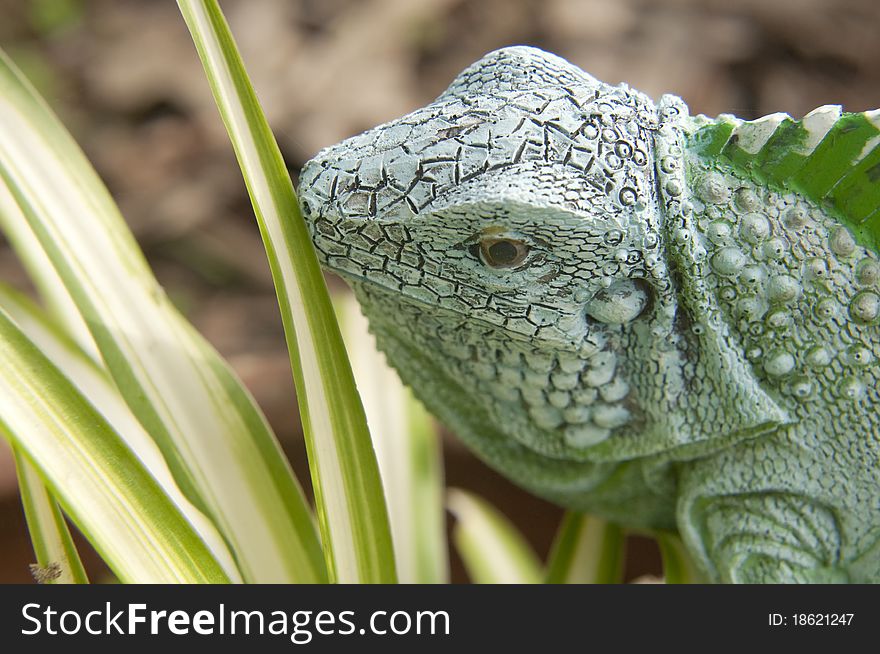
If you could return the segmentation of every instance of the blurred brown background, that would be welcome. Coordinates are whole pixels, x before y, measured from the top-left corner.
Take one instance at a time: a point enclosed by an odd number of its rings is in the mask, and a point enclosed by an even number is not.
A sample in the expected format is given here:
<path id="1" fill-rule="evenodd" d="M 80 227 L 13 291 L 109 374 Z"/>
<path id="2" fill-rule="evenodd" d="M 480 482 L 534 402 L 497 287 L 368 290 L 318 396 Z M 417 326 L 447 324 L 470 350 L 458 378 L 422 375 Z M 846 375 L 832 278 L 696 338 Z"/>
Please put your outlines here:
<path id="1" fill-rule="evenodd" d="M 681 95 L 694 113 L 735 113 L 747 119 L 782 110 L 798 117 L 822 103 L 841 103 L 849 112 L 880 108 L 880 3 L 874 0 L 226 0 L 221 2 L 292 174 L 320 148 L 433 100 L 461 69 L 488 51 L 509 44 L 532 44 L 562 55 L 605 82 L 623 81 L 655 98 L 667 91 Z M 308 479 L 283 336 L 268 268 L 244 187 L 191 42 L 174 2 L 155 0 L 0 0 L 0 44 L 29 75 L 82 145 L 113 193 L 159 278 L 184 312 L 232 363 L 256 397 L 288 451 L 301 480 Z M 560 511 L 517 490 L 469 456 L 454 439 L 445 438 L 447 484 L 471 488 L 496 504 L 522 528 L 542 555 L 548 549 Z M 0 440 L 0 582 L 27 582 L 32 558 L 8 453 Z M 659 556 L 649 540 L 633 538 L 627 577 L 659 571 Z M 0 236 L 0 279 L 24 289 L 29 284 Z M 465 580 L 456 561 L 455 580 Z"/>

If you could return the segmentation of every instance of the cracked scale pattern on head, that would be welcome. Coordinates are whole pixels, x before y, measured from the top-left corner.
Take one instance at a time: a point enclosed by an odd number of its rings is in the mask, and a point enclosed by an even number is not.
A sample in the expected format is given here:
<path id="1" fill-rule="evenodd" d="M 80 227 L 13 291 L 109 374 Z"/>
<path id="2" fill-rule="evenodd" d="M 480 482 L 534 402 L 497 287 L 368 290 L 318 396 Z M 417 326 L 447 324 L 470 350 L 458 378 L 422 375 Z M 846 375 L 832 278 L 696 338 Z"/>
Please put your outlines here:
<path id="1" fill-rule="evenodd" d="M 657 103 L 627 87 L 606 85 L 554 55 L 528 47 L 497 50 L 465 70 L 433 104 L 320 152 L 302 171 L 300 200 L 322 262 L 351 283 L 387 357 L 428 406 L 486 461 L 519 483 L 557 502 L 636 527 L 678 528 L 710 579 L 733 581 L 880 579 L 880 494 L 876 413 L 880 268 L 870 240 L 872 213 L 857 178 L 845 195 L 805 179 L 794 191 L 753 161 L 782 161 L 796 147 L 801 167 L 813 165 L 811 152 L 829 151 L 822 139 L 784 141 L 777 132 L 796 133 L 794 121 L 778 116 L 748 124 L 733 118 L 691 117 L 680 99 L 667 95 Z M 857 206 L 861 222 L 855 229 L 849 205 Z M 876 156 L 863 143 L 860 161 Z M 839 197 L 841 206 L 828 208 L 830 196 Z"/>

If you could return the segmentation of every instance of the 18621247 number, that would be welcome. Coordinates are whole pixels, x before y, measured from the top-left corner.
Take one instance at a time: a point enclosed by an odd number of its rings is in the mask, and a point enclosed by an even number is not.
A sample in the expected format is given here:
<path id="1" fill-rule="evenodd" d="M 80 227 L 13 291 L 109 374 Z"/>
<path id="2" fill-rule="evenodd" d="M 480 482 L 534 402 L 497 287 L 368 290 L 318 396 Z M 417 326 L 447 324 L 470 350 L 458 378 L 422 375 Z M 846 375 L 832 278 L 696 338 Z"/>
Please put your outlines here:
<path id="1" fill-rule="evenodd" d="M 768 616 L 768 625 L 776 627 L 783 626 L 850 626 L 854 618 L 854 613 L 793 613 L 788 615 L 784 615 L 780 613 L 770 613 Z"/>
<path id="2" fill-rule="evenodd" d="M 853 617 L 856 613 L 793 613 L 791 617 L 792 622 L 800 627 L 813 626 L 820 627 L 824 626 L 833 627 L 839 626 L 848 627 L 852 621 Z"/>
<path id="3" fill-rule="evenodd" d="M 854 614 L 850 613 L 796 613 L 791 615 L 792 624 L 798 626 L 849 626 L 853 620 Z"/>

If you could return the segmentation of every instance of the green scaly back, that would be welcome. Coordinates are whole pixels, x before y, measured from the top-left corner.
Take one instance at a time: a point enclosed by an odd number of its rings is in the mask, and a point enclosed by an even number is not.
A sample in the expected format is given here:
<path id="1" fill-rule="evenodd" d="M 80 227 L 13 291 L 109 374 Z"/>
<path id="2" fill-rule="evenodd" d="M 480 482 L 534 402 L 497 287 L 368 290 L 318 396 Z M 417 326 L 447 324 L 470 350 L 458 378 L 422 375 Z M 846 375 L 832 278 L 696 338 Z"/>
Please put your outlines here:
<path id="1" fill-rule="evenodd" d="M 785 114 L 773 114 L 754 121 L 743 121 L 725 113 L 714 120 L 699 116 L 696 130 L 689 135 L 689 147 L 705 158 L 719 160 L 750 177 L 756 182 L 778 190 L 797 193 L 812 201 L 851 230 L 857 242 L 880 254 L 880 110 L 857 113 L 842 113 L 840 107 L 828 105 L 816 109 L 797 122 Z"/>

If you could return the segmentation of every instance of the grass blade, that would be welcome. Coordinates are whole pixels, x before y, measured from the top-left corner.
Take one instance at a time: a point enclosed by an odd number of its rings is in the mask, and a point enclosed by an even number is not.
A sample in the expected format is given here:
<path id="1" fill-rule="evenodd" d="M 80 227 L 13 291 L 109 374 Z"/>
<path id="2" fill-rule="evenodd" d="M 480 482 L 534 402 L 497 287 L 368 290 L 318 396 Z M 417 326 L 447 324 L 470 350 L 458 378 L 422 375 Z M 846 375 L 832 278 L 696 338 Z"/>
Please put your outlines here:
<path id="1" fill-rule="evenodd" d="M 58 584 L 84 584 L 89 582 L 66 523 L 56 501 L 50 495 L 36 471 L 21 454 L 17 448 L 13 448 L 21 498 L 32 543 L 37 560 L 36 566 L 31 566 L 35 578 L 39 583 Z"/>
<path id="2" fill-rule="evenodd" d="M 227 582 L 229 578 L 200 537 L 136 455 L 123 441 L 104 418 L 22 332 L 4 311 L 0 308 L 0 397 L 4 398 L 0 431 L 40 474 L 50 491 L 121 581 L 147 583 L 190 582 Z"/>
<path id="3" fill-rule="evenodd" d="M 79 311 L 54 267 L 30 228 L 15 199 L 7 187 L 0 183 L 0 223 L 3 227 L 5 235 L 24 264 L 47 309 L 59 324 L 64 326 L 64 330 L 94 361 L 101 361 L 101 356 Z"/>
<path id="4" fill-rule="evenodd" d="M 443 475 L 439 436 L 428 413 L 402 383 L 377 350 L 375 341 L 353 295 L 348 292 L 335 300 L 340 323 L 375 448 L 387 500 L 399 582 L 404 583 L 447 583 L 449 574 L 443 494 Z"/>
<path id="5" fill-rule="evenodd" d="M 655 536 L 660 550 L 663 566 L 665 584 L 684 584 L 705 583 L 701 574 L 694 564 L 678 535 L 670 532 L 657 532 Z"/>
<path id="6" fill-rule="evenodd" d="M 110 196 L 76 144 L 4 54 L 0 53 L 0 176 L 19 210 L 0 214 L 6 233 L 20 235 L 30 232 L 34 238 L 13 238 L 13 246 L 41 248 L 43 255 L 19 252 L 34 279 L 42 277 L 37 266 L 48 260 L 84 320 L 106 366 L 132 411 L 159 447 L 178 483 L 189 499 L 211 518 L 229 544 L 246 580 L 260 582 L 315 582 L 327 579 L 319 543 L 309 507 L 279 447 L 252 398 L 224 362 L 175 309 L 157 283 Z"/>
<path id="7" fill-rule="evenodd" d="M 568 511 L 563 518 L 548 560 L 546 582 L 552 584 L 616 584 L 622 582 L 625 538 L 623 531 L 620 527 L 596 517 Z"/>
<path id="8" fill-rule="evenodd" d="M 328 572 L 334 582 L 392 582 L 396 579 L 391 534 L 379 471 L 363 411 L 320 268 L 278 147 L 270 130 L 245 71 L 228 27 L 216 1 L 179 0 L 178 4 L 190 30 L 243 173 L 266 249 L 279 301 L 299 400 Z"/>
<path id="9" fill-rule="evenodd" d="M 225 542 L 212 523 L 185 497 L 176 484 L 156 445 L 133 415 L 105 370 L 89 357 L 35 305 L 28 298 L 0 283 L 0 306 L 19 328 L 102 415 L 136 455 L 195 529 L 232 580 L 240 581 L 240 573 Z"/>
<path id="10" fill-rule="evenodd" d="M 544 576 L 541 564 L 534 552 L 514 526 L 499 512 L 484 500 L 459 489 L 450 489 L 447 504 L 457 521 L 453 531 L 453 540 L 473 583 L 540 583 Z"/>

